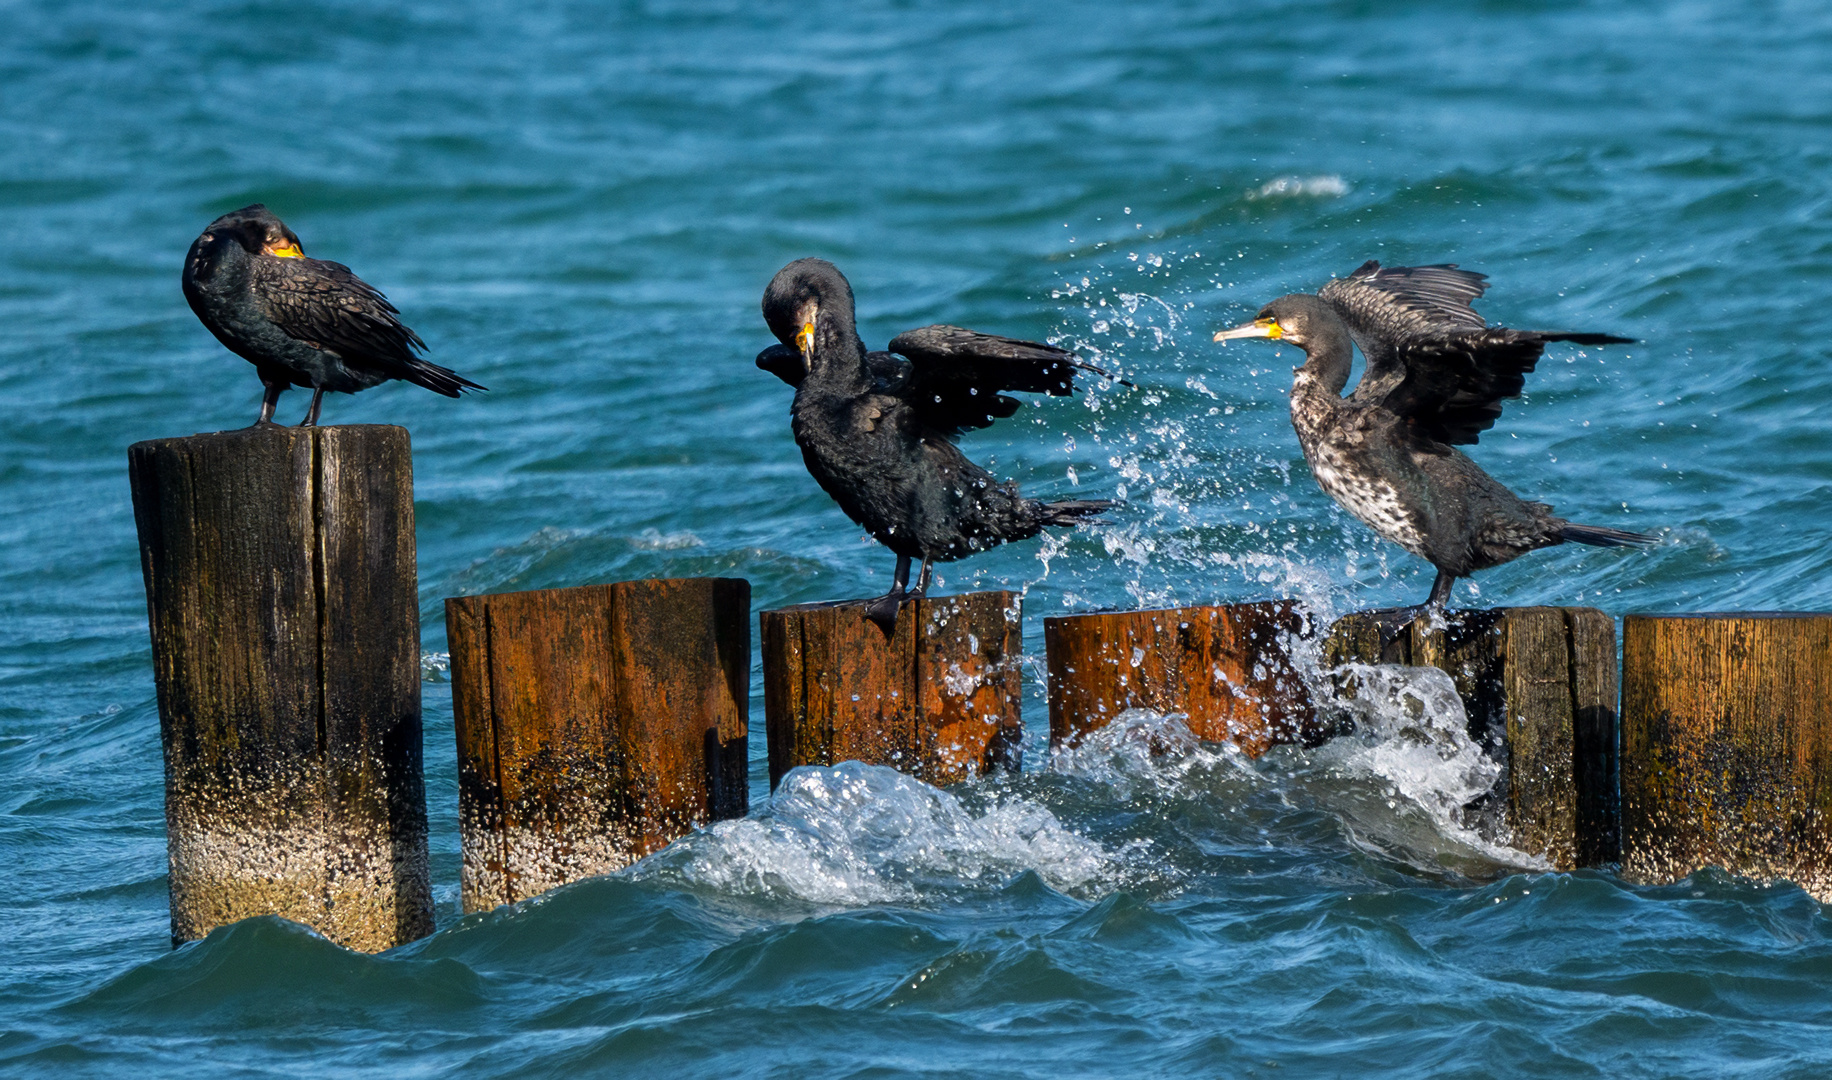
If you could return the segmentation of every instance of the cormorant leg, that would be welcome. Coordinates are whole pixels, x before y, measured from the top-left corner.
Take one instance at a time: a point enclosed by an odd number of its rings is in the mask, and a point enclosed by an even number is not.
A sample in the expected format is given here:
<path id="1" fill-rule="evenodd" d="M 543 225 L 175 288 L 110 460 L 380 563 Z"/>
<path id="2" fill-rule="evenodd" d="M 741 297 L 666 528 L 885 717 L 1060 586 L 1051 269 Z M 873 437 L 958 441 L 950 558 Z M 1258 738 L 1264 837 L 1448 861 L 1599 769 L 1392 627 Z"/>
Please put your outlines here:
<path id="1" fill-rule="evenodd" d="M 921 597 L 926 596 L 926 591 L 931 581 L 932 561 L 931 557 L 925 556 L 922 562 L 916 586 L 909 595 L 913 597 Z"/>
<path id="2" fill-rule="evenodd" d="M 1457 576 L 1440 568 L 1428 599 L 1422 604 L 1376 612 L 1380 633 L 1380 644 L 1383 651 L 1409 626 L 1421 615 L 1431 612 L 1442 613 L 1450 600 Z"/>
<path id="3" fill-rule="evenodd" d="M 271 424 L 280 394 L 287 390 L 288 384 L 284 382 L 270 382 L 263 379 L 264 393 L 261 408 L 255 426 Z"/>
<path id="4" fill-rule="evenodd" d="M 872 601 L 868 606 L 866 612 L 867 617 L 889 629 L 894 626 L 898 610 L 905 598 L 912 558 L 906 555 L 898 555 L 892 588 L 888 593 Z"/>
<path id="5" fill-rule="evenodd" d="M 1428 599 L 1425 606 L 1442 611 L 1447 605 L 1451 597 L 1456 579 L 1456 575 L 1440 568 Z"/>
<path id="6" fill-rule="evenodd" d="M 324 389 L 315 387 L 313 397 L 307 415 L 299 426 L 317 426 Z"/>

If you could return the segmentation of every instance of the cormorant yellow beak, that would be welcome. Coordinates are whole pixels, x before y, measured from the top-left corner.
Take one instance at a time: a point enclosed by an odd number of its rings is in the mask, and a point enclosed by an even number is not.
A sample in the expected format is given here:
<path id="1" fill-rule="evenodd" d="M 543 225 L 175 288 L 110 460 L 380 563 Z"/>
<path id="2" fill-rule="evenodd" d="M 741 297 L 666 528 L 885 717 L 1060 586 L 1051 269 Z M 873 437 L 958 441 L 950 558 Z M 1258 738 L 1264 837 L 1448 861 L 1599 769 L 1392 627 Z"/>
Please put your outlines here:
<path id="1" fill-rule="evenodd" d="M 1283 336 L 1283 330 L 1275 319 L 1264 318 L 1215 333 L 1213 340 L 1219 342 L 1235 339 L 1260 337 L 1277 340 Z"/>
<path id="2" fill-rule="evenodd" d="M 811 354 L 813 349 L 815 324 L 811 321 L 805 323 L 796 336 L 796 345 L 801 350 L 805 357 Z"/>
<path id="3" fill-rule="evenodd" d="M 284 246 L 269 248 L 269 254 L 283 258 L 303 258 L 303 251 L 297 243 L 288 241 Z"/>

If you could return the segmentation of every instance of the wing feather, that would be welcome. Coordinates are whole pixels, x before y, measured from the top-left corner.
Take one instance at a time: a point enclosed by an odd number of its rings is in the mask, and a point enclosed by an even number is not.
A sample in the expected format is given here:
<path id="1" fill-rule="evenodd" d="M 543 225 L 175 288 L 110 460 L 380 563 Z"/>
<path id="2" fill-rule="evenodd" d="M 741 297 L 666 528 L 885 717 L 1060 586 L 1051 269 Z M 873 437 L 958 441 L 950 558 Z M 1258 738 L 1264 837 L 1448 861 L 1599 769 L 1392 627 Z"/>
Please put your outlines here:
<path id="1" fill-rule="evenodd" d="M 415 354 L 426 347 L 418 335 L 399 320 L 398 311 L 381 292 L 357 277 L 347 266 L 322 259 L 256 259 L 257 287 L 253 292 L 265 315 L 287 335 L 315 347 L 336 352 L 345 363 L 378 369 L 394 377 L 406 377 L 422 363 Z"/>
<path id="2" fill-rule="evenodd" d="M 1591 333 L 1547 333 L 1488 326 L 1471 305 L 1487 290 L 1487 276 L 1448 264 L 1385 268 L 1371 260 L 1345 278 L 1331 280 L 1318 294 L 1340 314 L 1367 361 L 1366 371 L 1350 398 L 1357 403 L 1381 405 L 1407 420 L 1427 445 L 1474 444 L 1501 416 L 1503 400 L 1520 395 L 1547 342 L 1567 341 L 1585 344 L 1627 343 L 1630 339 Z"/>
<path id="3" fill-rule="evenodd" d="M 984 427 L 1017 411 L 1021 401 L 1005 395 L 1004 391 L 1072 395 L 1077 371 L 1086 371 L 1108 379 L 1108 373 L 1081 360 L 1073 351 L 1045 344 L 983 333 L 947 325 L 930 325 L 900 334 L 889 343 L 889 351 L 908 360 L 901 378 L 885 387 L 909 403 L 925 425 L 949 435 Z"/>

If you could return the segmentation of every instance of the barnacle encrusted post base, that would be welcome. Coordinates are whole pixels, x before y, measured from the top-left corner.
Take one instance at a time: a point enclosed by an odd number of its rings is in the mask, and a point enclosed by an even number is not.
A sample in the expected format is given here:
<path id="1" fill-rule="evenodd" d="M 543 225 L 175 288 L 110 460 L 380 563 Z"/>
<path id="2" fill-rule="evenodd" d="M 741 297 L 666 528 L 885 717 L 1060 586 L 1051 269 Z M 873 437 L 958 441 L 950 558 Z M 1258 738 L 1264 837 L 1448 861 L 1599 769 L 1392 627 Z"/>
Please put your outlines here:
<path id="1" fill-rule="evenodd" d="M 743 816 L 748 807 L 749 583 L 740 579 L 696 578 L 655 580 L 456 598 L 446 600 L 459 771 L 462 906 L 467 913 L 526 899 L 581 878 L 615 871 L 711 820 Z"/>
<path id="2" fill-rule="evenodd" d="M 1292 642 L 1306 632 L 1308 622 L 1293 601 L 1265 601 L 1222 606 L 1096 613 L 1048 618 L 1045 622 L 1052 746 L 1074 746 L 1085 735 L 1133 707 L 1181 715 L 1197 739 L 1232 743 L 1256 758 L 1274 744 L 1307 741 L 1315 734 L 1316 713 L 1306 684 L 1293 661 Z"/>
<path id="3" fill-rule="evenodd" d="M 422 758 L 418 618 L 410 446 L 406 430 L 395 426 L 262 427 L 144 442 L 129 448 L 129 467 L 146 587 L 164 756 L 173 943 L 178 945 L 241 918 L 271 913 L 295 920 L 354 950 L 380 951 L 425 935 L 433 929 Z"/>
<path id="4" fill-rule="evenodd" d="M 866 601 L 806 604 L 763 612 L 760 617 L 772 789 L 791 768 L 853 760 L 896 768 L 940 787 L 997 769 L 1017 769 L 1022 741 L 1020 657 L 1022 650 L 1021 598 L 1011 590 L 905 600 L 890 631 L 868 618 Z"/>
<path id="5" fill-rule="evenodd" d="M 1626 616 L 1624 623 L 1622 774 L 1625 878 L 1644 883 L 1672 883 L 1707 865 L 1759 880 L 1791 879 L 1822 902 L 1832 902 L 1832 613 L 1745 612 Z"/>

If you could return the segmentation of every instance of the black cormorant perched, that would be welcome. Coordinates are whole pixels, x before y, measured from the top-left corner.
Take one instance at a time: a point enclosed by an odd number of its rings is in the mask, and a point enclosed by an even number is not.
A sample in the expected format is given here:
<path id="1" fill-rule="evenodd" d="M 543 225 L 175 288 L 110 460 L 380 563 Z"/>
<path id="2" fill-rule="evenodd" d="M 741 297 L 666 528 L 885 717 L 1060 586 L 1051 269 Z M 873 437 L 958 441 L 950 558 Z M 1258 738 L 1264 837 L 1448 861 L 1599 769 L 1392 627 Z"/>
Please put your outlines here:
<path id="1" fill-rule="evenodd" d="M 1594 345 L 1632 343 L 1632 339 L 1594 333 L 1546 333 L 1487 326 L 1469 305 L 1486 290 L 1486 276 L 1446 265 L 1384 268 L 1372 260 L 1345 278 L 1330 280 L 1317 295 L 1291 294 L 1267 303 L 1253 322 L 1216 333 L 1214 339 L 1261 338 L 1290 342 L 1303 350 L 1307 360 L 1296 372 L 1290 399 L 1291 419 L 1311 471 L 1325 492 L 1380 535 L 1434 564 L 1438 573 L 1426 605 L 1440 609 L 1449 601 L 1455 580 L 1535 550 L 1569 541 L 1603 547 L 1651 545 L 1655 537 L 1603 527 L 1574 524 L 1554 515 L 1549 505 L 1521 500 L 1454 447 L 1475 442 L 1500 416 L 1502 399 L 1517 396 L 1549 341 Z M 1366 370 L 1351 395 L 1341 397 L 1352 363 L 1352 343 L 1362 348 Z"/>
<path id="2" fill-rule="evenodd" d="M 762 299 L 763 316 L 780 343 L 761 352 L 755 363 L 797 388 L 791 411 L 793 432 L 810 473 L 847 515 L 898 556 L 892 588 L 870 606 L 870 617 L 891 624 L 902 601 L 926 592 L 933 562 L 955 560 L 1009 541 L 1033 538 L 1044 526 L 1080 524 L 1117 504 L 1104 500 L 1037 501 L 1023 497 L 1013 482 L 1000 483 L 964 456 L 953 439 L 1013 414 L 1021 404 L 1001 391 L 1071 394 L 1077 370 L 1107 375 L 1063 349 L 941 325 L 911 330 L 892 339 L 889 352 L 867 352 L 855 329 L 854 295 L 845 277 L 829 262 L 807 257 L 788 264 L 773 278 Z M 912 558 L 923 562 L 915 589 L 906 593 Z"/>
<path id="3" fill-rule="evenodd" d="M 265 390 L 257 424 L 270 423 L 280 394 L 292 385 L 313 387 L 314 394 L 302 427 L 316 424 L 325 390 L 353 393 L 392 379 L 403 379 L 450 397 L 481 386 L 415 355 L 426 348 L 420 338 L 399 320 L 397 308 L 343 264 L 305 257 L 297 235 L 263 205 L 255 204 L 219 217 L 195 241 L 187 254 L 183 277 L 184 295 L 201 321 L 228 349 L 255 364 Z"/>

